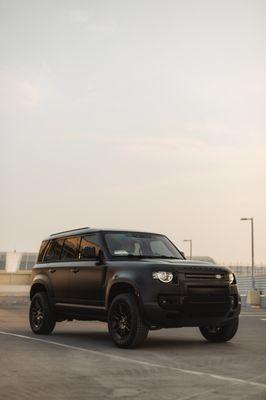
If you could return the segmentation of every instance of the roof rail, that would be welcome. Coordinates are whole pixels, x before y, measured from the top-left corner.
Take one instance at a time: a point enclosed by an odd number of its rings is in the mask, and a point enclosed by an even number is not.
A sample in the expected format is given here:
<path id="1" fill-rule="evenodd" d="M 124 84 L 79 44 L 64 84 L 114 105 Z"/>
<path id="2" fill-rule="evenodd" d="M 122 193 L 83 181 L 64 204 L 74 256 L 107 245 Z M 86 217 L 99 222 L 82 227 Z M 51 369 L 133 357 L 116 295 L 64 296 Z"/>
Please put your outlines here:
<path id="1" fill-rule="evenodd" d="M 50 236 L 54 236 L 60 234 L 71 232 L 82 230 L 86 229 L 90 229 L 90 227 L 81 227 L 83 228 L 78 228 L 70 230 L 68 230 L 64 231 L 51 234 L 50 235 Z"/>

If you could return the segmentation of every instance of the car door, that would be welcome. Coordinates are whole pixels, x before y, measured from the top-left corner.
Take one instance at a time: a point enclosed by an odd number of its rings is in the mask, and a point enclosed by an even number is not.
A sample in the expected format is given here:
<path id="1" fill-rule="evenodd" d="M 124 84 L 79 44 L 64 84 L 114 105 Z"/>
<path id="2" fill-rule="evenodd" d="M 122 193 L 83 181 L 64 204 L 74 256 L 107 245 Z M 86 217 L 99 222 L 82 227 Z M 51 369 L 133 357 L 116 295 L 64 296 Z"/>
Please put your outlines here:
<path id="1" fill-rule="evenodd" d="M 105 271 L 106 267 L 98 262 L 98 257 L 101 246 L 100 245 L 100 239 L 97 233 L 93 233 L 85 235 L 81 238 L 79 254 L 79 261 L 73 266 L 71 276 L 71 293 L 72 301 L 78 304 L 97 306 L 104 306 L 104 291 L 103 287 L 105 278 Z"/>
<path id="2" fill-rule="evenodd" d="M 47 266 L 46 269 L 46 273 L 52 288 L 52 292 L 56 303 L 63 301 L 67 298 L 69 288 L 70 280 L 70 273 L 69 266 L 62 263 L 60 259 L 64 242 L 64 238 L 60 238 L 51 240 L 47 248 L 46 252 L 44 256 L 44 262 Z"/>
<path id="3" fill-rule="evenodd" d="M 71 296 L 71 277 L 73 273 L 75 267 L 75 263 L 76 263 L 78 259 L 80 239 L 82 239 L 78 236 L 74 236 L 70 237 L 65 237 L 63 245 L 60 260 L 60 266 L 59 264 L 60 271 L 65 271 L 59 275 L 64 275 L 64 281 L 63 283 L 65 287 L 64 294 L 64 298 L 60 298 L 60 303 L 72 303 Z M 63 287 L 61 292 L 63 295 Z M 75 271 L 76 273 L 76 268 Z"/>

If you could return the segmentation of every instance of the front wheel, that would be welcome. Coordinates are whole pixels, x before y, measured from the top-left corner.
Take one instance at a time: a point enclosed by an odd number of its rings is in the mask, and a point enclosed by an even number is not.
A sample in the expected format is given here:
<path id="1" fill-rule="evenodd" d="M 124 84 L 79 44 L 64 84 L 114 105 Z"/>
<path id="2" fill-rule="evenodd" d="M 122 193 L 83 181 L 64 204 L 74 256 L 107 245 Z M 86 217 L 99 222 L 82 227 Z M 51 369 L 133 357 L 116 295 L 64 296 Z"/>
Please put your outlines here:
<path id="1" fill-rule="evenodd" d="M 130 293 L 124 293 L 126 294 L 121 294 L 115 297 L 111 304 L 108 314 L 108 325 L 109 333 L 113 341 L 118 347 L 125 348 L 135 348 L 139 346 L 146 338 L 148 334 L 149 329 L 142 319 L 140 313 L 136 300 L 134 295 Z"/>
<path id="2" fill-rule="evenodd" d="M 30 325 L 32 330 L 35 334 L 48 334 L 52 332 L 55 326 L 56 322 L 56 318 L 54 313 L 51 309 L 46 292 L 39 292 L 33 296 L 30 307 L 29 316 Z"/>
<path id="3" fill-rule="evenodd" d="M 240 318 L 237 318 L 230 321 L 230 322 L 225 325 L 221 326 L 213 326 L 199 327 L 201 333 L 204 337 L 206 339 L 211 342 L 225 342 L 231 340 L 235 335 L 238 329 L 239 319 Z"/>

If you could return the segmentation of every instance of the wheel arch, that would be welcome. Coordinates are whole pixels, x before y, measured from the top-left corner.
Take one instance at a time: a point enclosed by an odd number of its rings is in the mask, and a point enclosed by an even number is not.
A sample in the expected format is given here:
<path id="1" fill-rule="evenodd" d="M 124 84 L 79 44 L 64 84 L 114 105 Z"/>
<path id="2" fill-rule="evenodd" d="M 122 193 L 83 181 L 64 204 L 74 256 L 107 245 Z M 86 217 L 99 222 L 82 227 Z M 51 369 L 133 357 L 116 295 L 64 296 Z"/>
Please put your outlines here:
<path id="1" fill-rule="evenodd" d="M 130 281 L 121 280 L 117 280 L 111 284 L 106 294 L 105 305 L 107 310 L 115 297 L 120 294 L 125 293 L 131 293 L 135 296 L 139 306 L 142 308 L 142 302 L 140 293 L 137 287 Z"/>
<path id="2" fill-rule="evenodd" d="M 34 283 L 31 288 L 30 291 L 30 300 L 32 300 L 32 299 L 36 293 L 43 292 L 47 292 L 45 285 L 41 283 Z"/>
<path id="3" fill-rule="evenodd" d="M 52 295 L 52 290 L 49 284 L 48 278 L 47 278 L 40 276 L 36 276 L 36 277 L 33 281 L 30 290 L 30 299 L 32 300 L 33 297 L 36 293 L 41 292 L 46 292 L 48 296 L 49 299 L 51 299 Z"/>

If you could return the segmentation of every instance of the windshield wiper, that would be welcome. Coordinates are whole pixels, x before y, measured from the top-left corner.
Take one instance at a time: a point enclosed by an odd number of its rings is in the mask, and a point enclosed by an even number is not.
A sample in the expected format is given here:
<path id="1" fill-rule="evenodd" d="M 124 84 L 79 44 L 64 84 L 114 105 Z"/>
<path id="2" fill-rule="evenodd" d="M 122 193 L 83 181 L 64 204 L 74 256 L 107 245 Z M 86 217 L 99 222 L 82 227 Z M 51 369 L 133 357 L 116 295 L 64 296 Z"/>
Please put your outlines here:
<path id="1" fill-rule="evenodd" d="M 122 257 L 135 258 L 146 258 L 149 257 L 141 254 L 137 255 L 133 254 L 129 254 L 125 255 L 121 255 Z"/>
<path id="2" fill-rule="evenodd" d="M 167 259 L 182 259 L 177 257 L 172 256 L 158 255 L 158 256 L 153 255 L 131 254 L 125 254 L 121 255 L 123 254 L 119 255 L 114 255 L 117 257 L 137 258 L 143 258 L 160 259 L 160 258 Z"/>
<path id="3" fill-rule="evenodd" d="M 177 257 L 172 256 L 160 255 L 156 256 L 149 256 L 149 258 L 156 258 L 171 259 L 182 259 Z"/>

